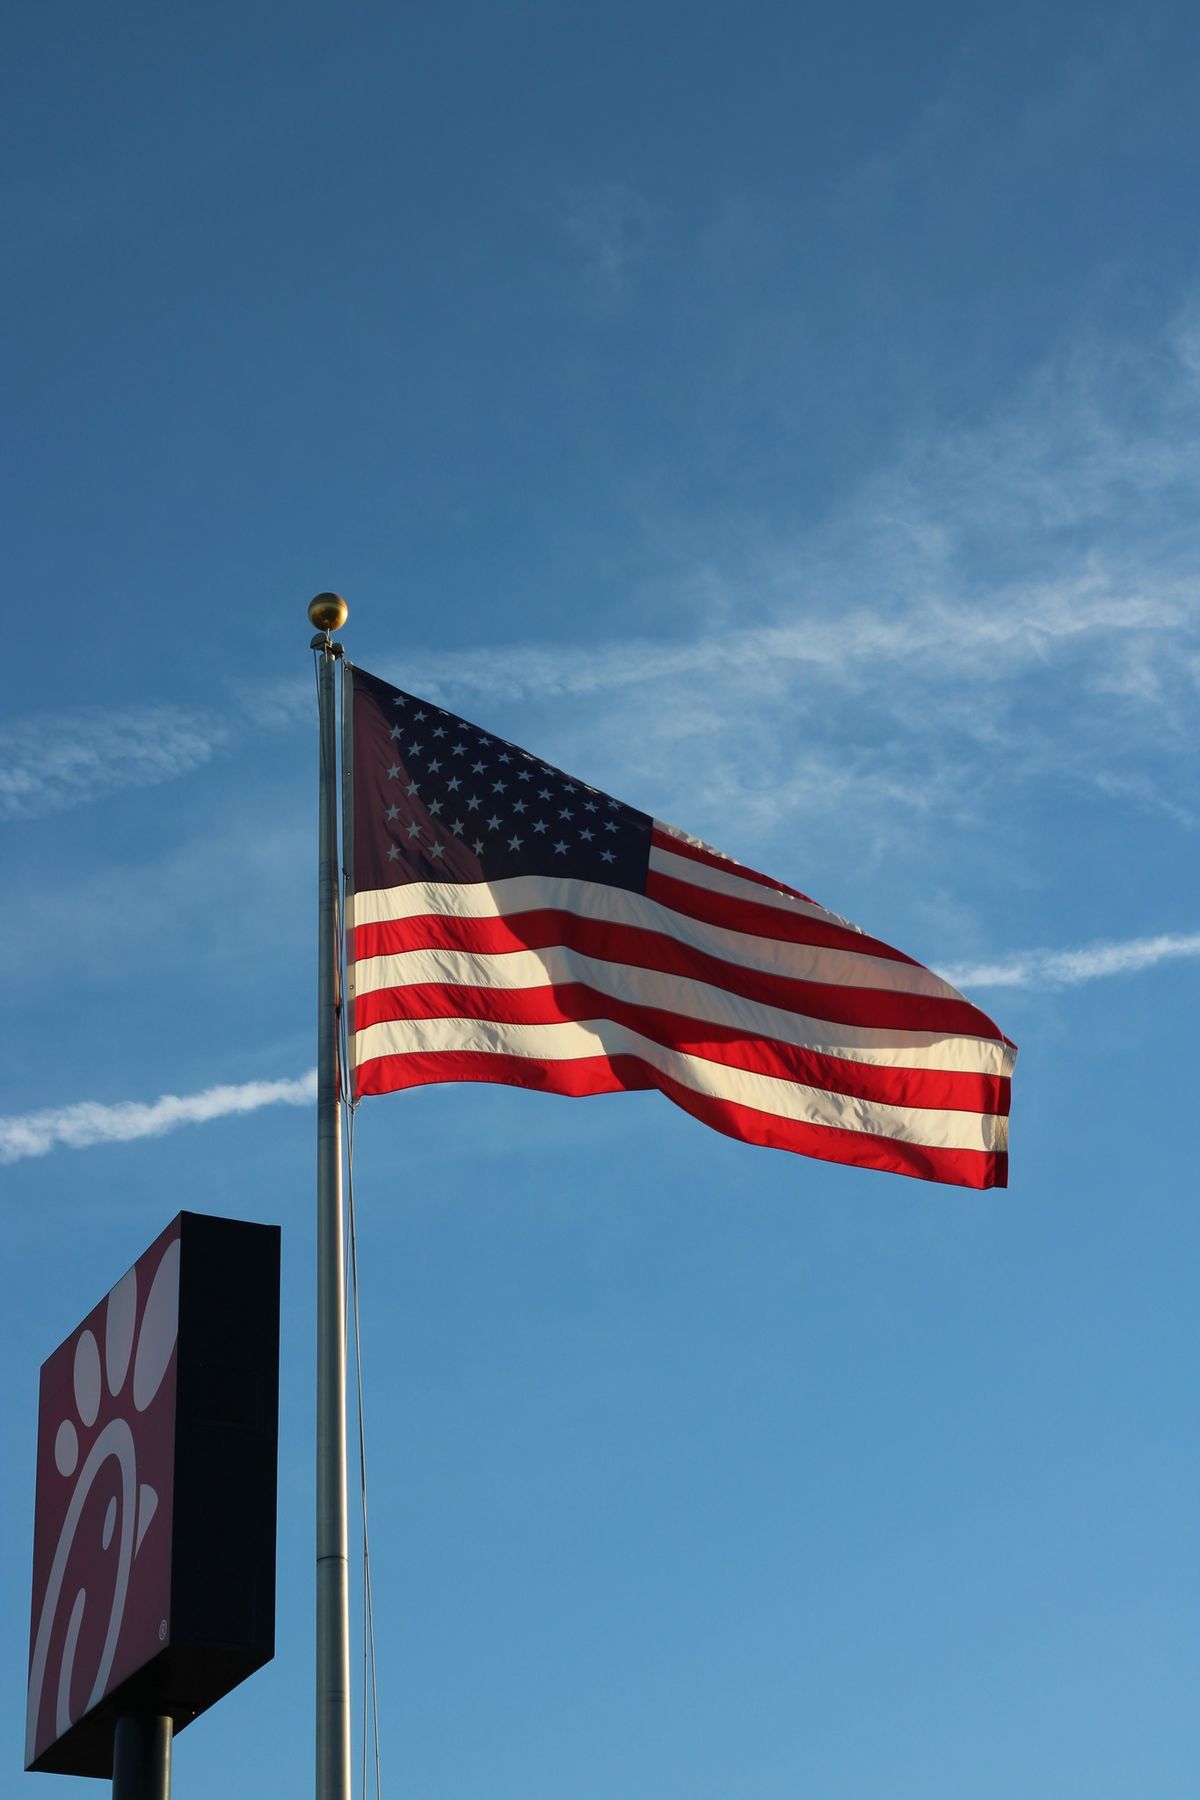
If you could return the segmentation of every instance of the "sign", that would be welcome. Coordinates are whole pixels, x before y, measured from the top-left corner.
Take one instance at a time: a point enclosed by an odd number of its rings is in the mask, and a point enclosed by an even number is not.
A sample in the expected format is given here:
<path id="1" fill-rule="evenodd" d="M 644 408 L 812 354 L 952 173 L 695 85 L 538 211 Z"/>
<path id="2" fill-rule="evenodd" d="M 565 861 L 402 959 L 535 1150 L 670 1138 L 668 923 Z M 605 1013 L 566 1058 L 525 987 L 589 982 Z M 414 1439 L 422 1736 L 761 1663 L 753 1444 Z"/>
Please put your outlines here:
<path id="1" fill-rule="evenodd" d="M 29 1770 L 109 1777 L 116 1717 L 127 1710 L 171 1715 L 176 1732 L 273 1656 L 279 1328 L 279 1229 L 182 1212 L 42 1366 L 40 1387 L 26 1756 Z"/>

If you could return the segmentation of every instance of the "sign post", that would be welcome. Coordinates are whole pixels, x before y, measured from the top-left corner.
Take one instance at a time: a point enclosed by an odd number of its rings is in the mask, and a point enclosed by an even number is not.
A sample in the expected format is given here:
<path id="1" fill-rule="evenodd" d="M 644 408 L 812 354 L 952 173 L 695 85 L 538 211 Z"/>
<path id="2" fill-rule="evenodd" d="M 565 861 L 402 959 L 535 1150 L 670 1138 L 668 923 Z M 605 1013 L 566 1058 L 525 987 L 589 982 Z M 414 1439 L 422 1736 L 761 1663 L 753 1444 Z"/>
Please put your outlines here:
<path id="1" fill-rule="evenodd" d="M 170 1800 L 173 1723 L 169 1715 L 123 1713 L 117 1718 L 114 1737 L 113 1762 L 113 1800 Z"/>

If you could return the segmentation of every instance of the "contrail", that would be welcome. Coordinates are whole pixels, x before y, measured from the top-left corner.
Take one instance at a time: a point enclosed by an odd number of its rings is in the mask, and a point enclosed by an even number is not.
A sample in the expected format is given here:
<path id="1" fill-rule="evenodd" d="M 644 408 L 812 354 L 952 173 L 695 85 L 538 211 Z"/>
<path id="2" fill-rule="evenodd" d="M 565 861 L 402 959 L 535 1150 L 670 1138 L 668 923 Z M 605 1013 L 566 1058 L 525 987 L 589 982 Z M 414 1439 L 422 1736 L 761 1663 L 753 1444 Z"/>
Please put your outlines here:
<path id="1" fill-rule="evenodd" d="M 109 1104 L 91 1102 L 0 1118 L 0 1164 L 43 1155 L 56 1147 L 82 1148 L 105 1142 L 125 1142 L 161 1135 L 181 1125 L 252 1112 L 274 1104 L 303 1105 L 315 1100 L 316 1070 L 299 1078 L 217 1086 L 192 1095 L 163 1095 L 152 1103 L 124 1102 Z M 1065 950 L 1040 949 L 1017 953 L 1004 960 L 940 971 L 956 986 L 968 992 L 983 988 L 1026 988 L 1073 985 L 1113 975 L 1141 971 L 1164 961 L 1200 957 L 1200 934 L 1167 934 Z"/>
<path id="2" fill-rule="evenodd" d="M 1004 960 L 944 971 L 945 978 L 964 991 L 985 987 L 1023 987 L 1074 985 L 1111 975 L 1134 972 L 1149 968 L 1163 961 L 1200 956 L 1200 933 L 1169 934 L 1057 951 L 1043 949 L 1017 953 Z"/>
<path id="3" fill-rule="evenodd" d="M 124 1142 L 161 1135 L 181 1125 L 252 1112 L 272 1104 L 300 1105 L 310 1103 L 316 1095 L 316 1070 L 299 1078 L 216 1086 L 191 1095 L 164 1094 L 150 1104 L 131 1101 L 112 1104 L 89 1102 L 0 1118 L 0 1164 L 43 1155 L 57 1147 L 81 1148 L 104 1142 Z"/>

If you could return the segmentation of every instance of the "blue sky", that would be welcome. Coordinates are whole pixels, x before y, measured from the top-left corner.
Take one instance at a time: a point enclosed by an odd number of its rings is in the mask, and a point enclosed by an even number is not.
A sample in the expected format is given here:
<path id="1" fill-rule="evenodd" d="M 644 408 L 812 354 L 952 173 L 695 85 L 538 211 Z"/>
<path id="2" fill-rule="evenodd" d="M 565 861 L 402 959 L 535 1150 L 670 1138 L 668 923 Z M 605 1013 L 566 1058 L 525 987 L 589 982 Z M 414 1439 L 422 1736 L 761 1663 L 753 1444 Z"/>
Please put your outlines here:
<path id="1" fill-rule="evenodd" d="M 0 1174 L 11 1274 L 5 1311 L 0 1794 L 37 1791 L 21 1769 L 37 1366 L 181 1206 L 284 1226 L 279 1657 L 177 1743 L 176 1793 L 304 1791 L 310 1779 L 312 1192 L 315 733 L 305 602 L 326 586 L 347 594 L 352 657 L 808 893 L 959 981 L 1019 1044 L 1009 1190 L 980 1196 L 734 1146 L 649 1094 L 575 1103 L 462 1086 L 365 1102 L 357 1155 L 385 1777 L 426 1800 L 783 1800 L 991 1800 L 1191 1795 L 1198 1770 L 1192 1036 L 1200 942 L 1196 896 L 1200 347 L 1194 10 L 1002 6 L 565 5 L 89 7 L 52 0 L 8 22 L 0 129 L 10 181 L 4 288 L 7 699 L 0 740 L 3 917 Z"/>

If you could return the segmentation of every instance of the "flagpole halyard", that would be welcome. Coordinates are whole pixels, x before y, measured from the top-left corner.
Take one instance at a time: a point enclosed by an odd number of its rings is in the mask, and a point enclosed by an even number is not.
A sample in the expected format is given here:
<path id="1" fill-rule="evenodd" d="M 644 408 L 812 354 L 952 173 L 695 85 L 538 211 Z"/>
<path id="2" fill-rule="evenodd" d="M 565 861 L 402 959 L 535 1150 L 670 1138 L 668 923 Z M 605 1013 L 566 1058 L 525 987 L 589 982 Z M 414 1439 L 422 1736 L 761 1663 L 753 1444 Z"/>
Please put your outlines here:
<path id="1" fill-rule="evenodd" d="M 318 633 L 311 646 L 318 653 L 319 749 L 317 1142 L 316 1653 L 316 1800 L 349 1800 L 351 1786 L 345 1305 L 346 1301 L 338 1036 L 338 873 L 336 711 L 335 665 L 343 651 L 330 635 L 345 622 L 349 610 L 339 595 L 322 593 L 309 603 L 308 616 Z"/>

